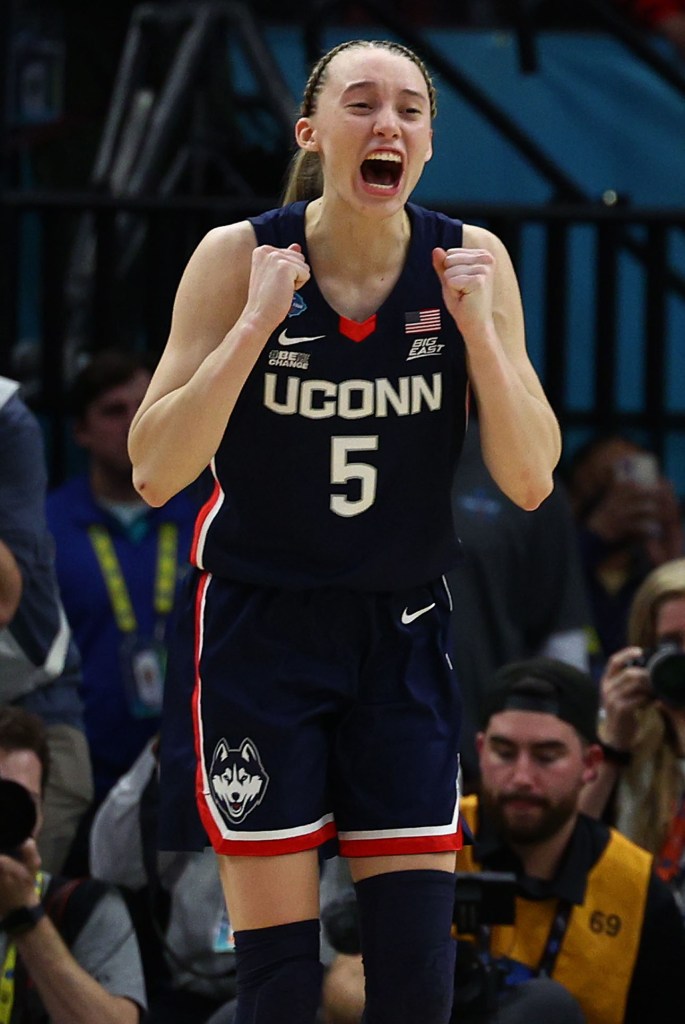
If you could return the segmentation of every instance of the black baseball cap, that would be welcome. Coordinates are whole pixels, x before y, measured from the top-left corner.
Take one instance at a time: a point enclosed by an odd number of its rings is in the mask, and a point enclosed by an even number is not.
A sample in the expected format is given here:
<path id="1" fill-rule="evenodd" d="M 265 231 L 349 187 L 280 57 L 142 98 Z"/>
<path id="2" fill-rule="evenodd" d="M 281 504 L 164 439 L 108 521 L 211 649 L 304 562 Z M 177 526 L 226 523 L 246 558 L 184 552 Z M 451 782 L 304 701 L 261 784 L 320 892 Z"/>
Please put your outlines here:
<path id="1" fill-rule="evenodd" d="M 590 742 L 597 742 L 596 730 L 599 707 L 599 691 L 597 685 L 588 674 L 566 663 L 550 658 L 538 657 L 509 663 L 498 670 L 492 678 L 483 696 L 481 707 L 481 727 L 485 728 L 492 715 L 505 710 L 521 710 L 542 712 L 554 715 L 573 726 L 582 738 Z"/>

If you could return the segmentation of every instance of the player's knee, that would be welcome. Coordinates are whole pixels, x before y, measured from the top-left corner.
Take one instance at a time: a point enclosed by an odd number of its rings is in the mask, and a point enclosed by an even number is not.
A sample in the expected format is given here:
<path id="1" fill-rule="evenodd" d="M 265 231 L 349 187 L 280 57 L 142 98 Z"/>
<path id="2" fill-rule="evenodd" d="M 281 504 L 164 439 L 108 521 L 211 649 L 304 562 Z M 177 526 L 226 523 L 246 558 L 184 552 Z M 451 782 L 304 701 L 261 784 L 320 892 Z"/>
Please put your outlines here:
<path id="1" fill-rule="evenodd" d="M 359 909 L 366 982 L 366 1005 L 363 1024 L 379 1024 L 388 1020 L 398 1024 L 448 1024 L 452 1011 L 456 946 L 451 934 L 451 919 L 454 894 L 454 877 L 445 871 L 406 871 L 368 878 L 356 886 Z"/>
<path id="2" fill-rule="evenodd" d="M 320 1003 L 323 969 L 321 963 L 310 961 L 292 961 L 282 965 L 263 986 L 260 991 L 256 1003 L 255 1024 L 301 1024 L 315 1021 Z"/>
<path id="3" fill-rule="evenodd" d="M 366 1006 L 363 1020 L 364 1024 L 380 1024 L 389 1020 L 396 1024 L 448 1024 L 452 1013 L 454 986 L 455 943 L 449 940 L 439 948 L 426 953 L 417 951 L 410 964 L 405 962 L 402 979 L 386 975 L 384 979 L 366 985 Z"/>
<path id="4" fill-rule="evenodd" d="M 278 926 L 236 932 L 237 1002 L 236 1024 L 248 1021 L 252 1024 L 314 1024 L 319 1006 L 322 980 L 322 967 L 319 961 L 319 922 L 315 919 Z"/>

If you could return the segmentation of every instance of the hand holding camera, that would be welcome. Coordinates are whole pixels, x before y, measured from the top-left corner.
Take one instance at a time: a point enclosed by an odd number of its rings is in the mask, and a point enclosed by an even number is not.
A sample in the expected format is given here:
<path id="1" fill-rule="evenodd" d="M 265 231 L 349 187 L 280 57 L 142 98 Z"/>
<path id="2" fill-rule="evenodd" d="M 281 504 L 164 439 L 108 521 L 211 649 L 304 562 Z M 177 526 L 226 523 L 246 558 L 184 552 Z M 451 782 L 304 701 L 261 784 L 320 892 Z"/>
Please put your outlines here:
<path id="1" fill-rule="evenodd" d="M 631 751 L 637 737 L 638 719 L 636 712 L 647 705 L 652 699 L 652 694 L 648 671 L 638 662 L 642 655 L 642 649 L 638 647 L 628 647 L 617 652 L 610 657 L 601 680 L 601 703 L 603 718 L 600 728 L 601 739 L 612 747 L 622 751 Z"/>
<path id="2" fill-rule="evenodd" d="M 35 878 L 40 866 L 40 857 L 34 839 L 28 839 L 22 846 L 16 856 L 0 855 L 0 920 L 5 918 L 13 911 L 23 907 L 37 906 L 41 901 L 36 890 Z"/>
<path id="3" fill-rule="evenodd" d="M 620 750 L 631 750 L 635 742 L 638 723 L 636 712 L 654 700 L 660 700 L 672 709 L 685 710 L 685 651 L 677 643 L 663 642 L 653 649 L 644 649 L 636 646 L 624 648 L 611 656 L 601 681 L 601 701 L 605 715 L 601 730 L 603 741 Z"/>

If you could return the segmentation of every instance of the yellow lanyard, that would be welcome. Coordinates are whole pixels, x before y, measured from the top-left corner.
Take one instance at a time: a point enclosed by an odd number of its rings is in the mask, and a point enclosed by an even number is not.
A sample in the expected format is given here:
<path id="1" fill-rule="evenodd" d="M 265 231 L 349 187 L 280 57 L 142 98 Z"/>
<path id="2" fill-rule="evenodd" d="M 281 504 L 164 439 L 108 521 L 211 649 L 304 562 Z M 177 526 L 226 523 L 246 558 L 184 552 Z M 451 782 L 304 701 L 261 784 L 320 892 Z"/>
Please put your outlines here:
<path id="1" fill-rule="evenodd" d="M 92 524 L 87 531 L 105 582 L 117 625 L 120 631 L 124 633 L 135 632 L 138 623 L 113 542 L 107 529 L 102 524 Z M 154 597 L 154 609 L 161 620 L 171 612 L 173 604 L 177 573 L 178 528 L 174 523 L 164 523 L 159 527 Z"/>
<path id="2" fill-rule="evenodd" d="M 6 953 L 0 977 L 0 1024 L 10 1024 L 14 1004 L 15 988 L 15 977 L 17 954 L 16 943 L 10 942 L 7 947 Z M 44 883 L 44 873 L 40 870 L 35 877 L 35 890 L 42 900 Z"/>

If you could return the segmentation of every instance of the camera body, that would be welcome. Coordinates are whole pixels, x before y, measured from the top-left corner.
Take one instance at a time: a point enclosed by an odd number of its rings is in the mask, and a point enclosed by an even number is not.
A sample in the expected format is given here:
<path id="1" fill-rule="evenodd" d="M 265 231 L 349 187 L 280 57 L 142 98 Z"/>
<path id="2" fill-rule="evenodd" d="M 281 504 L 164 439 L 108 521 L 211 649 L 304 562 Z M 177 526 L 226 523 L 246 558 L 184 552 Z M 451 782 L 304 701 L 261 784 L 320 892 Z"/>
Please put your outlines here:
<path id="1" fill-rule="evenodd" d="M 491 957 L 489 946 L 489 928 L 493 925 L 514 925 L 515 919 L 516 875 L 508 872 L 479 871 L 456 873 L 453 921 L 457 929 L 457 953 L 453 1019 L 458 1023 L 488 1020 L 497 1007 L 500 995 L 505 986 L 506 969 Z"/>
<path id="2" fill-rule="evenodd" d="M 645 648 L 641 655 L 631 660 L 629 664 L 645 668 L 648 673 L 653 696 L 676 709 L 685 709 L 685 651 L 679 644 L 667 641 L 660 644 L 655 648 Z"/>
<path id="3" fill-rule="evenodd" d="M 32 835 L 36 822 L 36 809 L 30 793 L 25 787 L 14 781 L 0 778 L 0 854 L 13 856 L 21 845 Z"/>

